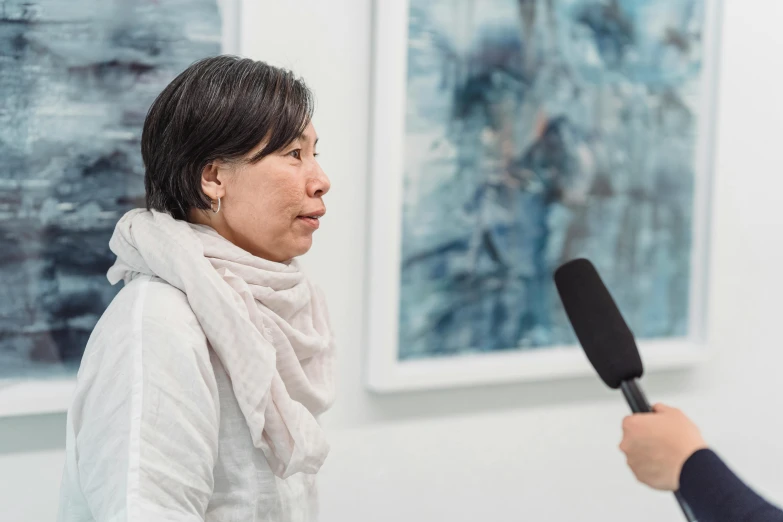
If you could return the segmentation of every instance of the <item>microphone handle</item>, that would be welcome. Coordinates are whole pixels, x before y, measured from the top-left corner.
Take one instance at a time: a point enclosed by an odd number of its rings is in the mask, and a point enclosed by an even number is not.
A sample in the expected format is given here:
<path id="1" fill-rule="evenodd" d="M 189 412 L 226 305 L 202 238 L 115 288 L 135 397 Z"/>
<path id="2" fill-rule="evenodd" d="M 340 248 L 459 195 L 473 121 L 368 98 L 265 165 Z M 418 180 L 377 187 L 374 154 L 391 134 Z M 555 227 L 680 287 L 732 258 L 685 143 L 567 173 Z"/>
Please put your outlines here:
<path id="1" fill-rule="evenodd" d="M 636 379 L 621 382 L 621 389 L 628 404 L 633 413 L 651 413 L 653 411 L 644 393 L 638 383 Z M 685 517 L 688 522 L 698 522 L 690 507 L 678 491 L 674 495 Z"/>
<path id="2" fill-rule="evenodd" d="M 649 413 L 653 411 L 638 383 L 636 379 L 626 381 L 621 381 L 621 387 L 622 391 L 629 406 L 633 413 Z"/>

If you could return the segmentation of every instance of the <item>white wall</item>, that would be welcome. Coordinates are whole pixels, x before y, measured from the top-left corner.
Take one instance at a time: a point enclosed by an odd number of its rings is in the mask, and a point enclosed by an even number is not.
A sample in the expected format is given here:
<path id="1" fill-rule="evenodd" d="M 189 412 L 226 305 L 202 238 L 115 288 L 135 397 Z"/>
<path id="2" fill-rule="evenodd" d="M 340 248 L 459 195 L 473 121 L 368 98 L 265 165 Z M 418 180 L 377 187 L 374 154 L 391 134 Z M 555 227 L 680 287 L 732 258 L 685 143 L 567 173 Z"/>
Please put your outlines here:
<path id="1" fill-rule="evenodd" d="M 339 402 L 325 420 L 334 448 L 321 476 L 324 522 L 523 520 L 640 521 L 678 520 L 677 508 L 669 495 L 654 493 L 634 483 L 617 449 L 620 419 L 627 412 L 621 399 L 591 379 L 382 397 L 365 392 L 361 381 L 365 264 L 371 10 L 369 0 L 301 0 L 265 2 L 246 0 L 244 46 L 246 54 L 291 68 L 307 79 L 319 99 L 316 124 L 321 140 L 322 163 L 334 182 L 327 201 L 330 213 L 306 264 L 328 293 L 335 327 L 341 341 Z M 783 65 L 779 50 L 783 47 L 783 3 L 770 0 L 726 0 L 724 23 L 711 291 L 710 340 L 714 358 L 696 372 L 648 376 L 644 382 L 651 399 L 668 401 L 686 409 L 700 424 L 707 438 L 750 483 L 783 505 L 783 419 L 783 395 L 775 384 L 783 359 L 779 328 L 783 307 L 775 297 L 783 288 L 783 172 Z M 15 522 L 38 522 L 53 519 L 62 460 L 63 415 L 0 420 L 0 519 Z"/>

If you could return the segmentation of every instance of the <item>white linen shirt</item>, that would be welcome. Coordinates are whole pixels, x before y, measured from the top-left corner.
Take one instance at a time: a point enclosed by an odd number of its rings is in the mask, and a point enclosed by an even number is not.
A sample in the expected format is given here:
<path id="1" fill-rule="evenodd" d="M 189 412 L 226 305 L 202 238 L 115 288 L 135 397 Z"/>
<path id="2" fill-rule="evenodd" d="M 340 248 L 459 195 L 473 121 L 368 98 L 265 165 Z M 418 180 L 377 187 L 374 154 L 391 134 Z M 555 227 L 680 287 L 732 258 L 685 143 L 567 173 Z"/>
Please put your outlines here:
<path id="1" fill-rule="evenodd" d="M 120 291 L 95 328 L 86 349 L 78 375 L 76 393 L 67 418 L 66 462 L 61 492 L 59 522 L 309 522 L 317 520 L 316 477 L 301 472 L 283 480 L 273 474 L 262 451 L 254 447 L 249 429 L 234 395 L 228 375 L 210 346 L 184 294 L 160 279 L 140 275 Z"/>

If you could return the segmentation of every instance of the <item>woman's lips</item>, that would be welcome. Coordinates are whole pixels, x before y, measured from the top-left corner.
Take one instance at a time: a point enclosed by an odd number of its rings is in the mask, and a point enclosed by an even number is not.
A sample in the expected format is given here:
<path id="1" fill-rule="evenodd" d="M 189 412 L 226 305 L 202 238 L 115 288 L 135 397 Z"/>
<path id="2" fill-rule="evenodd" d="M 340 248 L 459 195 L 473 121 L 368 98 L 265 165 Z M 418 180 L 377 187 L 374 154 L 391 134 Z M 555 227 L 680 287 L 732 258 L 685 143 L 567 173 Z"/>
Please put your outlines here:
<path id="1" fill-rule="evenodd" d="M 318 217 L 304 216 L 299 216 L 297 219 L 301 221 L 307 225 L 307 226 L 312 227 L 315 231 L 320 227 L 320 222 Z"/>

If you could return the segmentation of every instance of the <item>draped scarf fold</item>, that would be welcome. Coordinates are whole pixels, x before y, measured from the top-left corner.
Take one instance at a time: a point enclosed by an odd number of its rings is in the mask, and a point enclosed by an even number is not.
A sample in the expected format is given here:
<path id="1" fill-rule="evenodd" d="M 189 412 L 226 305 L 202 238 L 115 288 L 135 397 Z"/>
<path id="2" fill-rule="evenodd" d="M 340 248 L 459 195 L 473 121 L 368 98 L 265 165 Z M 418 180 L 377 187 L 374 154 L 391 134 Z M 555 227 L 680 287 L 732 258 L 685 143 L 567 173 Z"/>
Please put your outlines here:
<path id="1" fill-rule="evenodd" d="M 284 479 L 298 472 L 317 473 L 328 454 L 329 446 L 315 417 L 328 409 L 334 398 L 333 362 L 335 353 L 325 301 L 321 293 L 302 272 L 297 262 L 276 263 L 253 256 L 222 237 L 212 228 L 176 220 L 166 213 L 137 209 L 129 212 L 118 222 L 109 245 L 117 260 L 107 273 L 110 283 L 128 282 L 140 274 L 158 277 L 184 293 L 210 345 L 224 366 L 256 447 L 262 450 L 274 473 Z"/>

